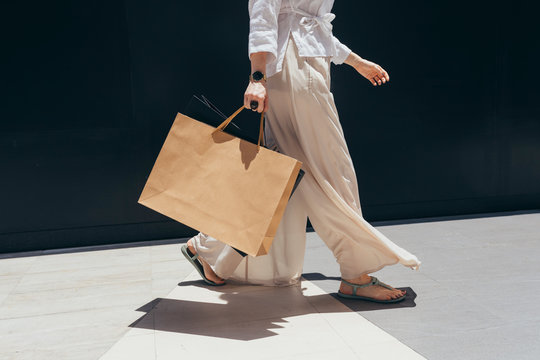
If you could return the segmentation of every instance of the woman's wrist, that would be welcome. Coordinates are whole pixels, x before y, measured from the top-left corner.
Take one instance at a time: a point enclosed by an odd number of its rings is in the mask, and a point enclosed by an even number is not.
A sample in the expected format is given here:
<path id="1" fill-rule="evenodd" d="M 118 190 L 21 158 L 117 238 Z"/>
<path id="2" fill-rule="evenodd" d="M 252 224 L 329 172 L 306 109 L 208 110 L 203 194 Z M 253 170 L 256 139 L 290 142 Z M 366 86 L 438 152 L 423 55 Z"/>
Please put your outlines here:
<path id="1" fill-rule="evenodd" d="M 266 70 L 266 52 L 256 52 L 258 53 L 253 53 L 250 55 L 251 67 L 251 74 L 255 73 L 257 71 L 262 73 L 265 74 Z"/>
<path id="2" fill-rule="evenodd" d="M 357 70 L 358 70 L 358 68 L 362 66 L 364 62 L 364 59 L 360 57 L 360 56 L 353 52 L 351 52 L 344 62 Z"/>

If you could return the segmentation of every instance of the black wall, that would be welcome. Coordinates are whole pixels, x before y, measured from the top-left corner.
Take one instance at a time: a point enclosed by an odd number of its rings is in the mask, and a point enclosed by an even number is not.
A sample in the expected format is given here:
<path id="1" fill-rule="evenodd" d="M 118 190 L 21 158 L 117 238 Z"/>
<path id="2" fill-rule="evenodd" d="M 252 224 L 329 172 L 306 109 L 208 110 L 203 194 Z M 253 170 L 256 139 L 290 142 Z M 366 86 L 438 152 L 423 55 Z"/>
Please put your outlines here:
<path id="1" fill-rule="evenodd" d="M 21 251 L 188 236 L 194 231 L 137 204 L 139 195 L 176 112 L 183 111 L 191 95 L 203 93 L 229 113 L 241 105 L 249 68 L 247 52 L 248 19 L 247 1 L 95 1 L 89 2 L 75 1 L 37 2 L 4 5 L 2 26 L 0 156 L 0 252 Z M 391 75 L 389 86 L 374 87 L 347 66 L 333 67 L 332 87 L 357 172 L 364 215 L 370 221 L 540 208 L 540 116 L 538 59 L 540 55 L 539 29 L 536 23 L 537 8 L 524 1 L 468 1 L 367 2 L 338 0 L 335 5 L 334 34 L 360 55 L 381 64 Z"/>

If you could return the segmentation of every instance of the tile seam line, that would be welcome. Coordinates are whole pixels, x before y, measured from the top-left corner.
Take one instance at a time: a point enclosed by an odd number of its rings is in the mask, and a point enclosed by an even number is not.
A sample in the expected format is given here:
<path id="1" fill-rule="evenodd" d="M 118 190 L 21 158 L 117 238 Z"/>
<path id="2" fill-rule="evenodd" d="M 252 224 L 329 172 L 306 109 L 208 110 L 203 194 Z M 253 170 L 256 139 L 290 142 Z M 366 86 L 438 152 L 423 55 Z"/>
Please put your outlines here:
<path id="1" fill-rule="evenodd" d="M 125 308 L 125 306 L 121 305 L 113 305 L 115 306 L 111 306 L 96 308 L 91 308 L 79 310 L 67 311 L 58 312 L 50 313 L 46 313 L 34 315 L 20 316 L 5 318 L 0 318 L 0 322 L 4 320 L 14 320 L 30 318 L 41 317 L 46 317 L 64 314 L 76 313 L 93 312 L 97 310 L 116 308 Z M 111 324 L 100 322 L 95 324 L 102 324 L 109 325 Z M 135 313 L 140 313 L 139 311 L 133 310 L 131 310 Z"/>
<path id="2" fill-rule="evenodd" d="M 157 354 L 156 338 L 155 319 L 155 315 L 152 318 L 152 334 L 154 350 L 154 360 L 158 359 Z M 104 356 L 120 341 L 125 338 L 128 332 L 137 327 L 131 327 L 128 325 L 120 338 L 115 342 L 111 346 L 106 352 L 101 355 L 100 360 Z M 143 314 L 136 320 L 130 324 L 135 324 L 147 316 L 155 309 L 159 302 L 158 302 L 152 306 L 152 308 L 147 311 Z M 193 271 L 183 278 L 181 281 L 182 282 L 189 278 L 197 271 L 193 269 Z M 163 297 L 165 298 L 172 292 L 177 285 L 176 285 Z M 136 309 L 132 311 L 137 312 Z M 148 335 L 146 334 L 139 334 L 142 335 Z"/>
<path id="3" fill-rule="evenodd" d="M 23 279 L 28 273 L 28 272 L 33 265 L 37 260 L 37 256 L 34 260 L 32 260 L 30 264 L 26 269 L 23 274 L 19 277 L 17 282 L 16 284 L 2 300 L 1 302 L 0 300 L 0 309 L 1 309 L 5 302 L 14 292 L 19 286 L 21 283 Z M 1 318 L 0 321 L 2 320 Z M 1 279 L 1 275 L 0 277 Z"/>
<path id="4" fill-rule="evenodd" d="M 157 261 L 153 264 L 151 260 L 149 261 L 126 263 L 119 265 L 122 267 L 127 267 L 140 268 L 140 265 L 154 265 L 160 263 L 170 263 L 178 261 L 182 259 L 174 259 L 161 261 Z M 91 266 L 82 267 L 70 269 L 75 271 L 88 270 L 92 271 L 93 270 L 98 270 L 102 269 L 111 268 L 111 265 L 95 264 L 91 264 Z M 43 274 L 60 273 L 65 271 L 63 270 L 39 270 L 30 272 L 30 268 L 22 275 L 36 275 Z M 155 273 L 166 272 L 168 271 L 157 271 Z M 0 279 L 3 276 L 8 276 L 6 275 L 0 275 Z"/>
<path id="5" fill-rule="evenodd" d="M 316 307 L 308 300 L 307 301 L 317 314 L 319 314 L 327 325 L 332 329 L 332 331 L 341 341 L 357 359 L 361 360 L 360 355 L 351 347 L 349 343 L 345 341 L 335 328 L 322 313 L 320 313 Z M 305 279 L 302 277 L 303 281 L 307 282 L 312 286 L 319 290 L 327 296 L 331 297 L 331 295 L 310 281 Z M 357 313 L 347 308 L 347 312 L 351 315 L 362 316 Z M 335 298 L 333 301 L 337 301 Z"/>

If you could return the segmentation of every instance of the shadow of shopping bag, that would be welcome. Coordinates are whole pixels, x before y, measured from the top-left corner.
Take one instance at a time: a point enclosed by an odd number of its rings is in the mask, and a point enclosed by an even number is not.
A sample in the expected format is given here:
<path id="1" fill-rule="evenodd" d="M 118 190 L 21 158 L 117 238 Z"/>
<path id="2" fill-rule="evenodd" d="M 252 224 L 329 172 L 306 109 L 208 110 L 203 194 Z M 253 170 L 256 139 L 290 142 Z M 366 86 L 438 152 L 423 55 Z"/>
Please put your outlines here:
<path id="1" fill-rule="evenodd" d="M 182 114 L 178 113 L 149 176 L 138 202 L 158 212 L 219 240 L 241 251 L 253 256 L 266 255 L 270 247 L 301 168 L 302 162 L 259 145 L 263 140 L 263 116 L 261 115 L 259 137 L 256 144 L 222 131 L 243 108 L 242 107 L 216 127 L 212 126 Z"/>

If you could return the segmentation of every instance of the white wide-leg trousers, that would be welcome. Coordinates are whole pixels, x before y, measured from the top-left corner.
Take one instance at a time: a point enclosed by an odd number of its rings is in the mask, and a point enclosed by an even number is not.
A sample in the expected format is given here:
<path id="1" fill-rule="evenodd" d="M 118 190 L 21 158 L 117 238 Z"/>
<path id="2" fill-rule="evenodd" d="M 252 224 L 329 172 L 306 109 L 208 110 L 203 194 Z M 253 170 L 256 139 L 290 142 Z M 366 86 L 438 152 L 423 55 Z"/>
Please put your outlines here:
<path id="1" fill-rule="evenodd" d="M 392 242 L 363 218 L 360 204 L 356 174 L 348 149 L 330 88 L 330 59 L 326 57 L 300 57 L 293 39 L 290 36 L 282 70 L 267 80 L 269 108 L 266 114 L 266 139 L 269 144 L 275 143 L 277 150 L 303 162 L 304 177 L 289 202 L 268 256 L 242 258 L 235 250 L 213 238 L 201 233 L 192 239 L 195 248 L 202 258 L 206 260 L 220 277 L 265 285 L 286 285 L 295 283 L 302 273 L 306 235 L 305 229 L 308 216 L 317 233 L 333 253 L 340 266 L 342 279 L 350 279 L 376 271 L 388 265 L 399 263 L 416 270 L 421 263 L 415 256 Z"/>

